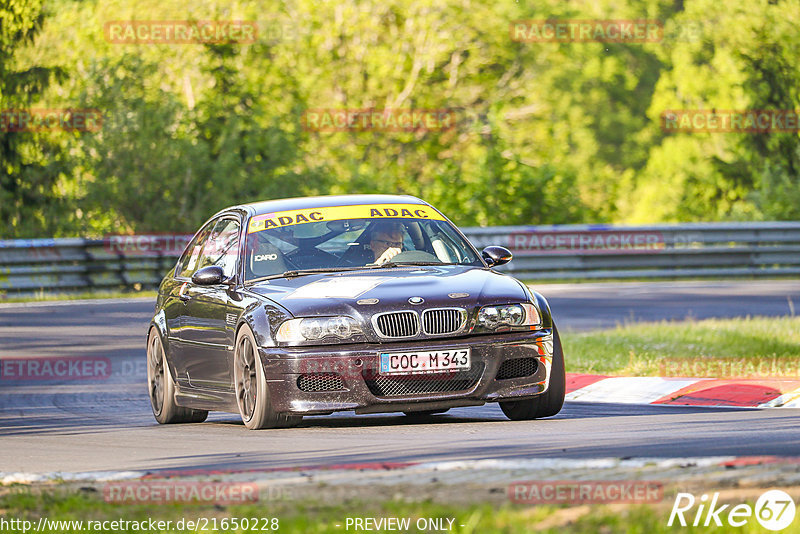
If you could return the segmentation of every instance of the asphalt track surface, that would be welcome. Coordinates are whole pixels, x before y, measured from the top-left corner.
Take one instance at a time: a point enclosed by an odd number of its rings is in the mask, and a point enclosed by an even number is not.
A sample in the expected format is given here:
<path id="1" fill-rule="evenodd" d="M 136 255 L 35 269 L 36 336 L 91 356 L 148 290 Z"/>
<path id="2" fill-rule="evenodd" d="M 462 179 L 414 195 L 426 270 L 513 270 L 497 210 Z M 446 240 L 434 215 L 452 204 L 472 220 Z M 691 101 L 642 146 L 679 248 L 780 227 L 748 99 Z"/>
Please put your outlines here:
<path id="1" fill-rule="evenodd" d="M 152 416 L 146 393 L 144 362 L 145 332 L 155 304 L 147 299 L 117 300 L 0 305 L 0 358 L 97 356 L 112 360 L 112 376 L 100 380 L 20 381 L 0 379 L 0 473 L 30 472 L 37 473 L 124 470 L 230 470 L 356 463 L 547 457 L 572 458 L 623 457 L 675 457 L 767 455 L 796 456 L 800 453 L 800 412 L 796 410 L 724 409 L 570 403 L 555 418 L 529 422 L 508 422 L 497 405 L 458 409 L 415 422 L 401 415 L 356 416 L 349 413 L 306 418 L 300 428 L 247 432 L 236 414 L 212 414 L 206 424 L 158 426 Z M 564 332 L 609 326 L 630 321 L 759 315 L 783 316 L 800 303 L 800 282 L 788 281 L 707 282 L 541 285 Z"/>

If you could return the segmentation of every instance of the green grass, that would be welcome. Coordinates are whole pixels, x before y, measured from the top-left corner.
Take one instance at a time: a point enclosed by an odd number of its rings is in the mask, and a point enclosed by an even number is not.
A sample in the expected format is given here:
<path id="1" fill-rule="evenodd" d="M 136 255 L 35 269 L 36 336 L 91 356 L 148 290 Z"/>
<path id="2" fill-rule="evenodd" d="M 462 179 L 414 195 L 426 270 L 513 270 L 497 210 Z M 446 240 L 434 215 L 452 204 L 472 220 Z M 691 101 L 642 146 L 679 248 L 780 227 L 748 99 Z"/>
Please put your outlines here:
<path id="1" fill-rule="evenodd" d="M 152 290 L 137 290 L 121 291 L 118 290 L 114 291 L 91 291 L 63 293 L 51 293 L 37 292 L 32 295 L 19 296 L 12 294 L 5 294 L 0 293 L 0 303 L 14 303 L 35 302 L 58 301 L 88 299 L 112 299 L 121 298 L 146 297 L 154 299 L 157 297 L 157 292 Z"/>
<path id="2" fill-rule="evenodd" d="M 347 517 L 388 517 L 411 518 L 411 527 L 407 532 L 420 532 L 413 526 L 418 518 L 454 518 L 453 533 L 478 534 L 544 532 L 556 534 L 627 532 L 631 533 L 706 532 L 748 534 L 752 532 L 766 532 L 752 519 L 744 528 L 697 528 L 667 527 L 671 502 L 652 505 L 577 506 L 573 507 L 506 505 L 496 506 L 452 503 L 447 505 L 419 502 L 394 501 L 374 502 L 351 501 L 336 505 L 317 505 L 306 500 L 274 502 L 242 506 L 180 505 L 124 505 L 105 503 L 97 492 L 70 492 L 58 489 L 42 492 L 16 487 L 0 497 L 0 518 L 31 520 L 35 526 L 37 519 L 97 521 L 124 519 L 129 521 L 156 520 L 172 520 L 173 526 L 161 532 L 188 532 L 175 529 L 174 524 L 181 519 L 217 518 L 218 523 L 223 518 L 279 518 L 279 532 L 316 533 L 333 533 L 354 532 L 354 528 L 344 529 Z M 796 521 L 785 532 L 800 532 L 800 522 Z M 58 530 L 63 533 L 78 532 L 74 527 Z M 134 529 L 120 529 L 115 532 L 142 532 Z M 232 532 L 236 530 L 218 530 L 215 532 Z"/>
<path id="3" fill-rule="evenodd" d="M 644 376 L 661 376 L 666 369 L 671 376 L 716 376 L 727 371 L 741 371 L 740 376 L 765 376 L 799 377 L 800 373 L 800 317 L 781 317 L 775 318 L 756 317 L 749 318 L 627 324 L 611 329 L 586 332 L 566 332 L 562 334 L 567 372 Z M 701 374 L 685 375 L 680 370 L 692 371 Z"/>

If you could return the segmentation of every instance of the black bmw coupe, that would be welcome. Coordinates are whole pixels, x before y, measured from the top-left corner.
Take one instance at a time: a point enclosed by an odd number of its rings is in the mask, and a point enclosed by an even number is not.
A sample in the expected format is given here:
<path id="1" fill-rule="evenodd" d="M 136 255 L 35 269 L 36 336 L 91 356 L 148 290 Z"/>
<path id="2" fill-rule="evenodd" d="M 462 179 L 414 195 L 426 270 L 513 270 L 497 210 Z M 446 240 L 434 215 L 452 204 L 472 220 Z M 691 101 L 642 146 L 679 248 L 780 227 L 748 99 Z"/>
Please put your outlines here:
<path id="1" fill-rule="evenodd" d="M 231 207 L 216 214 L 195 234 L 175 266 L 162 281 L 147 341 L 148 390 L 153 412 L 159 423 L 203 422 L 209 411 L 237 412 L 250 430 L 298 425 L 303 416 L 348 411 L 357 413 L 400 412 L 415 416 L 445 412 L 450 408 L 497 402 L 511 420 L 527 420 L 555 415 L 562 408 L 565 392 L 565 365 L 560 340 L 546 299 L 517 280 L 492 268 L 511 261 L 511 252 L 501 247 L 486 247 L 480 254 L 457 228 L 434 207 L 412 196 L 349 195 L 276 200 Z"/>

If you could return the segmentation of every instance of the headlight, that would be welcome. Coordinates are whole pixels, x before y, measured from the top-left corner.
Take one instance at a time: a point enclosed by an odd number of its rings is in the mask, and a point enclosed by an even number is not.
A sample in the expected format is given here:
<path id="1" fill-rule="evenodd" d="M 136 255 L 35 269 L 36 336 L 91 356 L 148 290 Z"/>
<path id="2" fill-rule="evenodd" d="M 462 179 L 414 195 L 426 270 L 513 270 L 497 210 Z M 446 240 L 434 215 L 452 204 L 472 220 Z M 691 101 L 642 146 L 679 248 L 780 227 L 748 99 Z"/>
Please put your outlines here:
<path id="1" fill-rule="evenodd" d="M 525 326 L 535 326 L 541 324 L 541 319 L 537 309 L 533 304 L 527 303 L 520 304 L 489 306 L 484 306 L 478 311 L 477 326 L 491 330 L 495 330 L 502 327 Z"/>
<path id="2" fill-rule="evenodd" d="M 315 341 L 328 337 L 333 337 L 341 340 L 348 339 L 363 332 L 354 318 L 343 316 L 335 317 L 307 318 L 290 319 L 281 324 L 276 335 L 276 341 L 281 342 L 292 342 Z"/>

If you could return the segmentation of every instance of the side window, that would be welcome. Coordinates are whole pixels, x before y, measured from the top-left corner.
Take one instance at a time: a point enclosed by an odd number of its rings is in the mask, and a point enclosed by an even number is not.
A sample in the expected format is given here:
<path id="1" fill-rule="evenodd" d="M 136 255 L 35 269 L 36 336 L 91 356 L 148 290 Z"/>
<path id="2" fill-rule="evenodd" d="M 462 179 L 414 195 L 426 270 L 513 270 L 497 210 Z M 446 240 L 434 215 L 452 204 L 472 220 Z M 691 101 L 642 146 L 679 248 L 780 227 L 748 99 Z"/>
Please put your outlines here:
<path id="1" fill-rule="evenodd" d="M 213 220 L 201 230 L 187 247 L 179 261 L 176 270 L 176 277 L 189 278 L 197 270 L 198 262 L 202 250 L 212 229 L 216 223 Z"/>
<path id="2" fill-rule="evenodd" d="M 197 269 L 212 265 L 222 266 L 225 276 L 229 278 L 236 273 L 236 265 L 238 254 L 239 234 L 240 226 L 238 221 L 231 219 L 221 219 L 214 226 L 200 256 Z"/>
<path id="3" fill-rule="evenodd" d="M 463 245 L 451 229 L 445 224 L 436 221 L 426 229 L 437 257 L 443 262 L 466 263 L 473 261 L 469 252 Z"/>

